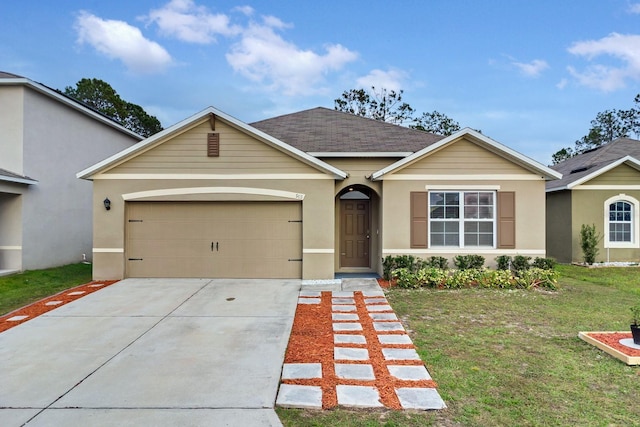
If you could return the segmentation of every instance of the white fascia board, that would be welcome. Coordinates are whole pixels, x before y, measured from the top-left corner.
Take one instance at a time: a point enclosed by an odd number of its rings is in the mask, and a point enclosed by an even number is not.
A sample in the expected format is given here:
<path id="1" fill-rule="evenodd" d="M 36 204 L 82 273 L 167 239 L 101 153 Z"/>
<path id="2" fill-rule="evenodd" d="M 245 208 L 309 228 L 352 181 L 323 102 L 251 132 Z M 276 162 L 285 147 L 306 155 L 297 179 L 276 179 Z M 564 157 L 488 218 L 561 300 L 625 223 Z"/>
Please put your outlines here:
<path id="1" fill-rule="evenodd" d="M 33 180 L 28 178 L 12 177 L 0 175 L 0 181 L 2 181 L 21 184 L 31 185 L 38 184 L 38 180 Z"/>
<path id="2" fill-rule="evenodd" d="M 86 107 L 80 103 L 49 88 L 43 85 L 26 78 L 9 78 L 7 79 L 0 79 L 0 85 L 14 86 L 19 85 L 26 86 L 40 93 L 50 97 L 88 116 L 138 140 L 143 140 L 144 137 L 128 129 L 114 121 Z"/>
<path id="3" fill-rule="evenodd" d="M 626 163 L 630 166 L 636 169 L 640 170 L 640 162 L 632 156 L 628 155 L 624 157 L 603 167 L 598 169 L 591 173 L 571 183 L 567 184 L 567 189 L 571 189 L 588 181 L 602 174 L 607 172 L 624 163 Z"/>
<path id="4" fill-rule="evenodd" d="M 316 157 L 341 158 L 357 158 L 394 157 L 403 158 L 409 156 L 414 152 L 308 152 L 309 155 Z"/>
<path id="5" fill-rule="evenodd" d="M 195 114 L 160 132 L 155 134 L 148 138 L 76 174 L 77 178 L 88 179 L 93 175 L 135 154 L 145 150 L 160 140 L 165 138 L 202 119 L 212 114 L 247 132 L 255 135 L 263 140 L 295 155 L 315 165 L 326 172 L 330 172 L 338 179 L 345 179 L 348 174 L 285 143 L 265 133 L 260 131 L 233 117 L 213 107 L 209 107 Z"/>
<path id="6" fill-rule="evenodd" d="M 465 128 L 423 149 L 418 151 L 407 157 L 372 174 L 371 179 L 374 180 L 380 179 L 385 174 L 392 172 L 413 161 L 429 153 L 437 150 L 455 140 L 467 135 L 496 150 L 505 154 L 519 163 L 527 168 L 531 169 L 540 174 L 546 179 L 558 179 L 562 178 L 562 174 L 534 160 L 529 158 L 502 144 L 470 128 Z"/>

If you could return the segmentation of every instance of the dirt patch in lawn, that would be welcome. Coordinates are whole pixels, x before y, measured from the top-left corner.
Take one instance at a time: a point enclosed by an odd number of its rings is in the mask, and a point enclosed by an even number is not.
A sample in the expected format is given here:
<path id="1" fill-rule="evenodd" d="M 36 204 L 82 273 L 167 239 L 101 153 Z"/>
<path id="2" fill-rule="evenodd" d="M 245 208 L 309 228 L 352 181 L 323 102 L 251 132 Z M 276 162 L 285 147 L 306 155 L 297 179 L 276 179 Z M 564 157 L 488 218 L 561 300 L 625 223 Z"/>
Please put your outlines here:
<path id="1" fill-rule="evenodd" d="M 13 311 L 0 317 L 0 332 L 2 332 L 32 319 L 38 316 L 96 291 L 117 282 L 117 280 L 112 281 L 93 281 L 89 283 L 65 290 L 55 295 L 43 299 L 29 305 Z"/>

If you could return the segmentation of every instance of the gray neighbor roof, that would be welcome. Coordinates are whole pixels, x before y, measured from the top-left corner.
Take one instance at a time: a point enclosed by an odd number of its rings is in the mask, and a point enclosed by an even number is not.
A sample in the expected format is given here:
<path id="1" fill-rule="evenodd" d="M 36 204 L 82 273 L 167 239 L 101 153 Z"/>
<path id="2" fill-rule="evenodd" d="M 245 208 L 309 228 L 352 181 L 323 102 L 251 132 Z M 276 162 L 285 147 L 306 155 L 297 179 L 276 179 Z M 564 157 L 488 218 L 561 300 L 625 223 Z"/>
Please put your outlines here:
<path id="1" fill-rule="evenodd" d="M 0 181 L 5 181 L 26 184 L 36 184 L 37 181 L 29 177 L 11 172 L 7 170 L 0 168 Z"/>
<path id="2" fill-rule="evenodd" d="M 565 189 L 566 186 L 611 164 L 627 156 L 632 157 L 640 161 L 640 141 L 628 138 L 618 138 L 608 143 L 561 162 L 550 168 L 563 174 L 562 179 L 546 182 L 547 191 L 551 191 Z"/>
<path id="3" fill-rule="evenodd" d="M 440 135 L 408 128 L 322 107 L 311 109 L 251 123 L 251 126 L 272 136 L 304 152 L 311 153 L 403 153 L 412 153 L 420 150 L 444 138 Z"/>

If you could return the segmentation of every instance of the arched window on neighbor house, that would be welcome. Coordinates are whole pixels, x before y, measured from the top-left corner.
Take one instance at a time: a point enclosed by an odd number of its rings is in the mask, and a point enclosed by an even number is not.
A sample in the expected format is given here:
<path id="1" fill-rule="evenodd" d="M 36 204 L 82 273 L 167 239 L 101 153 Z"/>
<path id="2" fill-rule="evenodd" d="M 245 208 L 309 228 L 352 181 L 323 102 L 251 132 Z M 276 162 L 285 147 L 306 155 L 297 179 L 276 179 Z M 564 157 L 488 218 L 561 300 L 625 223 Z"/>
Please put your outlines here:
<path id="1" fill-rule="evenodd" d="M 639 202 L 634 198 L 624 194 L 620 194 L 606 200 L 604 204 L 605 216 L 605 225 L 604 248 L 632 248 L 639 247 L 639 243 L 638 233 L 639 229 L 638 225 L 639 217 Z"/>

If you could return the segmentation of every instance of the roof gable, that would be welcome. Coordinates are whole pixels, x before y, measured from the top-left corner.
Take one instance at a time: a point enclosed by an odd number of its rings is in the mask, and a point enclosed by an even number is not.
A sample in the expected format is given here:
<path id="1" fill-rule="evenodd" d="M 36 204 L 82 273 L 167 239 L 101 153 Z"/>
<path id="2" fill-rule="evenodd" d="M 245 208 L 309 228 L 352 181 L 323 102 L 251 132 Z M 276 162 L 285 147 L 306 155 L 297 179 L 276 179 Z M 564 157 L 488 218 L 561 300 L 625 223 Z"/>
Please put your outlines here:
<path id="1" fill-rule="evenodd" d="M 221 121 L 225 124 L 256 139 L 261 142 L 281 152 L 324 173 L 331 174 L 337 179 L 345 179 L 348 174 L 283 142 L 212 107 L 208 108 L 184 120 L 109 158 L 78 173 L 78 178 L 90 179 L 97 174 L 106 172 L 159 146 L 210 120 Z"/>
<path id="2" fill-rule="evenodd" d="M 372 174 L 371 178 L 374 180 L 383 179 L 385 175 L 395 173 L 415 163 L 432 155 L 447 146 L 458 143 L 460 141 L 466 141 L 475 144 L 516 165 L 540 176 L 545 179 L 556 179 L 561 177 L 561 174 L 517 152 L 469 128 L 466 128 L 458 132 L 418 151 Z"/>
<path id="3" fill-rule="evenodd" d="M 571 189 L 588 181 L 610 170 L 625 162 L 635 168 L 635 163 L 640 157 L 640 141 L 628 138 L 619 138 L 611 142 L 568 159 L 553 166 L 552 169 L 562 173 L 564 177 L 557 181 L 547 183 L 547 192 Z"/>
<path id="4" fill-rule="evenodd" d="M 81 113 L 109 126 L 138 140 L 142 140 L 143 137 L 123 126 L 107 116 L 88 107 L 82 103 L 66 95 L 40 83 L 35 82 L 27 78 L 19 76 L 9 73 L 0 71 L 0 86 L 23 86 L 29 88 L 54 100 Z"/>
<path id="5" fill-rule="evenodd" d="M 443 136 L 408 128 L 322 107 L 312 109 L 260 121 L 250 124 L 254 127 L 305 152 L 321 157 L 357 157 L 361 156 L 372 157 L 383 155 L 391 157 L 404 157 L 444 138 Z"/>

